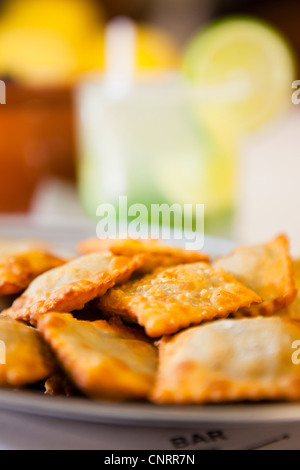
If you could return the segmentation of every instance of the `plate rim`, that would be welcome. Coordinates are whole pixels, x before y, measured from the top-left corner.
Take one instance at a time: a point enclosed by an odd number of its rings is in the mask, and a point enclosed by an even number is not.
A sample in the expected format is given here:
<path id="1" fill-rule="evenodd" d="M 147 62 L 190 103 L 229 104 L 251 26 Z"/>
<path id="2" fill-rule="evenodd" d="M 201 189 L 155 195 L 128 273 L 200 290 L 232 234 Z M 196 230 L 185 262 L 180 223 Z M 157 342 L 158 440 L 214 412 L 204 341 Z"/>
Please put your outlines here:
<path id="1" fill-rule="evenodd" d="M 20 413 L 79 422 L 132 426 L 145 426 L 153 428 L 171 426 L 176 428 L 191 427 L 208 424 L 229 425 L 233 427 L 243 425 L 300 423 L 300 403 L 258 403 L 190 405 L 178 406 L 154 405 L 150 403 L 135 403 L 131 402 L 119 403 L 92 400 L 84 397 L 63 397 L 42 395 L 37 391 L 21 391 L 0 389 L 0 410 Z"/>

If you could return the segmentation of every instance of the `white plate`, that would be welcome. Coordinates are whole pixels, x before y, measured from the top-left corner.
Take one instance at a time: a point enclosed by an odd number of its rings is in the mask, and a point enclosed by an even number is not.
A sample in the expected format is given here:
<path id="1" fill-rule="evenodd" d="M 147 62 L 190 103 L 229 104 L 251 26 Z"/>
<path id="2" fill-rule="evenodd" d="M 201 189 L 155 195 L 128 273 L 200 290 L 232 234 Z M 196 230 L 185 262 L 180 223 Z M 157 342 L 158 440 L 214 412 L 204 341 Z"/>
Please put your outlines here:
<path id="1" fill-rule="evenodd" d="M 285 423 L 300 423 L 300 404 L 271 403 L 222 405 L 190 406 L 177 407 L 173 406 L 158 406 L 146 403 L 121 403 L 97 402 L 83 398 L 66 398 L 45 396 L 39 392 L 27 391 L 16 391 L 1 389 L 0 394 L 0 410 L 8 410 L 18 412 L 23 412 L 41 416 L 98 423 L 147 426 L 152 427 L 196 427 L 200 425 L 214 425 L 222 423 L 226 425 L 239 425 Z M 95 230 L 92 225 L 88 227 L 80 225 L 69 228 L 65 227 L 42 226 L 32 223 L 25 218 L 2 218 L 0 220 L 0 237 L 27 237 L 42 238 L 53 243 L 58 250 L 73 252 L 77 242 L 86 237 L 95 236 Z M 204 250 L 213 256 L 224 254 L 234 247 L 231 242 L 221 239 L 206 236 Z"/>

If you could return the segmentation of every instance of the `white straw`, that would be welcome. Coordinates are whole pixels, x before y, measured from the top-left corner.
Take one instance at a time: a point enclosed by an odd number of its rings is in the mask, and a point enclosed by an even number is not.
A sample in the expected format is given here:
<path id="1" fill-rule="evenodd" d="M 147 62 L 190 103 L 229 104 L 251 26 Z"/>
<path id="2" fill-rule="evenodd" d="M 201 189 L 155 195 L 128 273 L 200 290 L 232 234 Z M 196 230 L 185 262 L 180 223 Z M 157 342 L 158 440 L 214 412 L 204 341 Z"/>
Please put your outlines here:
<path id="1" fill-rule="evenodd" d="M 106 76 L 107 85 L 116 86 L 116 85 L 123 88 L 131 85 L 134 79 L 136 60 L 136 28 L 133 22 L 129 18 L 123 17 L 119 17 L 110 21 L 106 28 L 105 37 L 105 54 Z"/>

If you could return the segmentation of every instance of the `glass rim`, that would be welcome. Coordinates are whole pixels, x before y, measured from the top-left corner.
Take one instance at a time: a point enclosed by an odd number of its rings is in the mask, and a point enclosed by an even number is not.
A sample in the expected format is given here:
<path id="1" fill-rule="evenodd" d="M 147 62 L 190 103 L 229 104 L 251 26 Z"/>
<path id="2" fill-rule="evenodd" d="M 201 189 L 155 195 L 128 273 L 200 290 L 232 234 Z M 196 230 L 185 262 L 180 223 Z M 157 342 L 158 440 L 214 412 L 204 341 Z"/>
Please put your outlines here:
<path id="1" fill-rule="evenodd" d="M 115 77 L 111 79 L 103 74 L 90 74 L 83 77 L 77 84 L 75 88 L 75 93 L 80 95 L 93 93 L 91 95 L 118 101 L 127 100 L 138 100 L 159 99 L 163 101 L 173 100 L 176 101 L 196 101 L 210 104 L 219 103 L 230 104 L 242 101 L 246 98 L 249 92 L 249 81 L 243 78 L 227 80 L 227 82 L 204 85 L 199 85 L 191 83 L 177 72 L 172 71 L 164 73 L 142 74 L 133 81 Z"/>

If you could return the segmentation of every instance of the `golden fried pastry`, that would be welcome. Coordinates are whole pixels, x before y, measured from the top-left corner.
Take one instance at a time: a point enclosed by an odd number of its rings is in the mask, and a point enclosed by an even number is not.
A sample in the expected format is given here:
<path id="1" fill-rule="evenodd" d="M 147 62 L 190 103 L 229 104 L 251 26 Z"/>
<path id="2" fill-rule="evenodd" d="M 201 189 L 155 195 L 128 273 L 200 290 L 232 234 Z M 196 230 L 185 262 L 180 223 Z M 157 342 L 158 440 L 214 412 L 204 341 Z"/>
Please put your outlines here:
<path id="1" fill-rule="evenodd" d="M 133 271 L 139 268 L 143 261 L 142 256 L 130 257 L 114 256 L 108 253 L 94 253 L 73 260 L 60 267 L 47 272 L 35 279 L 21 297 L 16 300 L 10 309 L 4 311 L 3 314 L 18 320 L 30 321 L 34 324 L 36 315 L 43 314 L 50 311 L 69 312 L 73 310 L 79 310 L 83 308 L 85 304 L 97 297 L 104 295 L 107 290 L 114 285 L 127 281 Z"/>
<path id="2" fill-rule="evenodd" d="M 217 318 L 223 318 L 242 307 L 247 307 L 256 302 L 260 302 L 260 297 L 235 279 L 231 274 L 226 273 L 221 268 L 217 269 L 212 268 L 209 264 L 203 262 L 180 265 L 162 270 L 161 269 L 138 280 L 131 281 L 121 287 L 112 289 L 98 301 L 99 308 L 108 313 L 121 315 L 127 320 L 136 322 L 145 328 L 147 334 L 151 337 L 155 337 L 174 333 L 181 329 L 200 322 Z"/>
<path id="3" fill-rule="evenodd" d="M 216 260 L 213 264 L 214 267 L 221 267 L 226 271 L 232 274 L 241 282 L 246 286 L 254 291 L 262 298 L 263 302 L 258 305 L 253 305 L 239 313 L 252 316 L 261 315 L 270 315 L 279 310 L 284 308 L 290 304 L 295 297 L 296 293 L 294 282 L 287 238 L 281 235 L 270 242 L 261 245 L 253 246 L 244 246 L 238 247 L 230 254 Z"/>
<path id="4" fill-rule="evenodd" d="M 48 348 L 44 343 L 35 329 L 23 323 L 0 316 L 0 339 L 1 343 L 0 386 L 7 387 L 20 387 L 35 383 L 46 378 L 55 371 L 56 365 L 51 353 Z"/>
<path id="5" fill-rule="evenodd" d="M 0 239 L 0 296 L 7 295 L 16 294 L 21 292 L 28 287 L 32 280 L 46 271 L 54 268 L 60 266 L 65 263 L 65 260 L 51 254 L 46 250 L 46 246 L 42 242 L 31 240 L 19 240 L 11 241 Z"/>
<path id="6" fill-rule="evenodd" d="M 300 338 L 300 325 L 296 322 L 276 317 L 257 317 L 231 320 L 222 320 L 191 328 L 178 334 L 174 337 L 161 340 L 159 348 L 159 367 L 156 384 L 152 398 L 155 402 L 175 404 L 238 401 L 245 400 L 279 400 L 283 399 L 294 400 L 300 399 L 300 367 L 292 362 L 292 343 Z"/>
<path id="7" fill-rule="evenodd" d="M 26 289 L 34 279 L 43 273 L 49 270 L 60 266 L 64 264 L 66 261 L 62 259 L 45 252 L 31 251 L 31 252 L 7 255 L 0 258 L 0 296 L 19 293 Z"/>
<path id="8" fill-rule="evenodd" d="M 147 240 L 125 239 L 105 239 L 103 240 L 95 238 L 82 241 L 78 245 L 78 249 L 80 253 L 84 254 L 88 253 L 108 251 L 115 255 L 132 256 L 142 253 L 144 256 L 144 263 L 139 271 L 145 273 L 149 273 L 159 266 L 171 266 L 179 264 L 204 261 L 208 261 L 208 255 L 203 253 L 186 250 L 162 244 L 159 240 L 151 239 Z"/>
<path id="9" fill-rule="evenodd" d="M 157 352 L 155 347 L 147 341 L 142 340 L 134 330 L 118 324 L 110 324 L 103 320 L 92 322 L 75 320 L 72 315 L 55 313 L 50 313 L 39 317 L 37 325 L 39 331 L 55 353 L 62 366 L 79 389 L 88 396 L 95 399 L 106 398 L 118 399 L 143 398 L 148 395 L 153 384 L 157 363 Z"/>
<path id="10" fill-rule="evenodd" d="M 288 310 L 287 308 L 290 317 L 294 319 L 299 321 L 300 319 L 300 259 L 296 259 L 292 261 L 292 268 L 295 285 L 297 292 L 296 296 L 293 302 L 289 305 Z"/>

